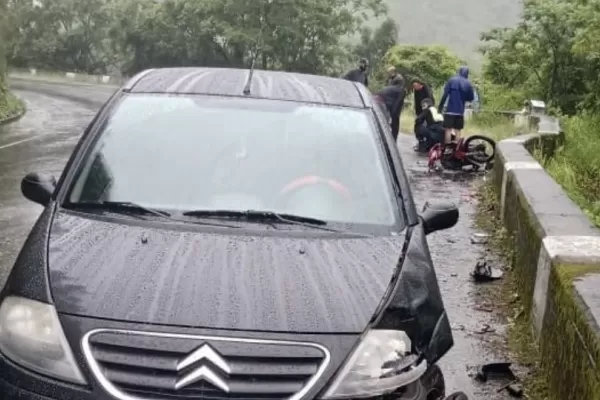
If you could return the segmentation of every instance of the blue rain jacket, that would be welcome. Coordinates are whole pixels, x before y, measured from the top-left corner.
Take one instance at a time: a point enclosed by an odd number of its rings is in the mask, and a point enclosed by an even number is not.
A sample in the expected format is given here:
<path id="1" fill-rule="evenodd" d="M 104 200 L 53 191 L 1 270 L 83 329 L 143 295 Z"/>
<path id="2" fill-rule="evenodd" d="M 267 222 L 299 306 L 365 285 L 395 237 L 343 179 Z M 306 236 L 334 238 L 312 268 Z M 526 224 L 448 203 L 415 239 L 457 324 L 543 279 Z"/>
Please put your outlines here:
<path id="1" fill-rule="evenodd" d="M 439 111 L 446 114 L 463 115 L 465 110 L 465 103 L 474 101 L 474 91 L 472 85 L 468 79 L 469 71 L 468 67 L 464 66 L 458 70 L 458 74 L 449 79 L 445 85 L 443 94 L 438 107 Z M 446 104 L 446 111 L 442 110 Z"/>

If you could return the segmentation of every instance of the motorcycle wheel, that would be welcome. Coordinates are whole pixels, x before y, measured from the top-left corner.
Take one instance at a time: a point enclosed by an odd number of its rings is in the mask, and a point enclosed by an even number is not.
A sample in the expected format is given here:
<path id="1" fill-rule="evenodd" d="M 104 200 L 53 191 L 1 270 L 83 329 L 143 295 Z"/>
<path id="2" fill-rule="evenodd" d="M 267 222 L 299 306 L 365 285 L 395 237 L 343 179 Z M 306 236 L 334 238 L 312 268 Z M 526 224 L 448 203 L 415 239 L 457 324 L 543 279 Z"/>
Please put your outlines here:
<path id="1" fill-rule="evenodd" d="M 476 155 L 467 155 L 467 159 L 476 163 L 482 164 L 487 163 L 493 159 L 495 155 L 496 142 L 492 139 L 488 137 L 480 135 L 474 135 L 467 138 L 464 143 L 464 148 L 467 149 L 467 153 L 469 153 L 473 142 L 480 141 L 486 142 L 488 144 L 493 148 L 491 154 L 484 153 L 483 155 L 478 154 Z"/>
<path id="2" fill-rule="evenodd" d="M 445 397 L 445 382 L 443 374 L 440 368 L 436 365 L 432 365 L 421 378 L 422 384 L 426 388 L 427 392 L 426 400 L 443 400 Z"/>

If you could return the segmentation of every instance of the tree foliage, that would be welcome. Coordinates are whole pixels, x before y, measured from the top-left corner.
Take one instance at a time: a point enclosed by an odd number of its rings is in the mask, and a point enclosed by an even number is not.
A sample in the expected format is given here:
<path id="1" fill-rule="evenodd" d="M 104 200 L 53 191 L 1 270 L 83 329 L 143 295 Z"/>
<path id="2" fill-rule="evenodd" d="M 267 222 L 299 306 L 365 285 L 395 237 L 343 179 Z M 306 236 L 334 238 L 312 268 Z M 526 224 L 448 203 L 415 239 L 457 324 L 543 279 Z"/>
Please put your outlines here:
<path id="1" fill-rule="evenodd" d="M 6 67 L 6 50 L 5 46 L 9 39 L 9 35 L 11 31 L 8 27 L 9 27 L 10 17 L 8 13 L 8 6 L 6 0 L 0 0 L 0 107 L 6 98 L 6 92 L 7 90 L 5 81 Z"/>
<path id="2" fill-rule="evenodd" d="M 423 80 L 434 87 L 439 87 L 443 85 L 447 79 L 455 74 L 463 61 L 450 52 L 446 47 L 438 46 L 396 45 L 387 51 L 383 59 L 382 68 L 379 72 L 380 76 L 384 74 L 387 66 L 395 66 L 398 72 L 405 76 L 405 79 L 415 78 L 419 78 Z"/>
<path id="3" fill-rule="evenodd" d="M 379 71 L 382 67 L 385 55 L 390 48 L 397 44 L 398 29 L 394 19 L 388 18 L 382 22 L 380 26 L 373 30 L 369 27 L 363 27 L 361 31 L 361 39 L 359 44 L 355 46 L 353 54 L 355 59 L 363 58 L 367 58 L 370 62 L 372 70 Z"/>
<path id="4" fill-rule="evenodd" d="M 541 97 L 554 107 L 567 114 L 573 114 L 582 109 L 591 109 L 595 110 L 600 108 L 600 83 L 597 72 L 600 65 L 600 46 L 597 39 L 600 32 L 600 0 L 581 1 L 575 0 L 525 0 L 522 19 L 516 28 L 508 29 L 498 29 L 482 34 L 482 40 L 487 44 L 482 48 L 487 60 L 484 69 L 484 75 L 487 80 L 507 87 L 526 91 L 529 96 Z"/>
<path id="5" fill-rule="evenodd" d="M 14 66 L 68 70 L 89 73 L 105 73 L 115 69 L 129 74 L 150 67 L 185 66 L 212 66 L 247 67 L 253 59 L 262 68 L 329 74 L 340 69 L 337 63 L 345 61 L 346 49 L 342 44 L 342 40 L 360 29 L 365 19 L 385 13 L 384 0 L 160 0 L 8 0 L 10 9 L 17 15 L 15 29 L 18 34 L 10 46 L 9 61 Z"/>

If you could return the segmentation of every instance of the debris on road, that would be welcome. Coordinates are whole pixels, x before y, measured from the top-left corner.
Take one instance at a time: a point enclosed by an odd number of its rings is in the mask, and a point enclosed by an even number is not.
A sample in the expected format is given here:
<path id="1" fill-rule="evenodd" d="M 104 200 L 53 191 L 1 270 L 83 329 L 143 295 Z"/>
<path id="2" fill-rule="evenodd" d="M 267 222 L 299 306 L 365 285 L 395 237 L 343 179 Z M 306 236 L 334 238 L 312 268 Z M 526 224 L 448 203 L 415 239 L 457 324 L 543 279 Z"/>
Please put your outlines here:
<path id="1" fill-rule="evenodd" d="M 482 327 L 474 331 L 474 333 L 478 334 L 493 333 L 497 331 L 488 324 L 483 324 Z"/>
<path id="2" fill-rule="evenodd" d="M 452 324 L 451 327 L 453 331 L 464 331 L 466 329 L 464 325 L 460 324 Z"/>
<path id="3" fill-rule="evenodd" d="M 513 397 L 519 398 L 523 397 L 524 389 L 523 391 L 523 387 L 520 383 L 511 382 L 499 388 L 497 391 L 499 393 L 505 390 Z"/>
<path id="4" fill-rule="evenodd" d="M 476 282 L 488 282 L 500 279 L 503 277 L 503 271 L 497 268 L 491 266 L 484 260 L 480 260 L 482 261 L 478 261 L 471 275 Z"/>
<path id="5" fill-rule="evenodd" d="M 510 367 L 511 367 L 512 363 L 504 362 L 497 362 L 485 364 L 479 367 L 475 378 L 482 382 L 486 382 L 491 379 L 496 380 L 504 380 L 508 381 L 512 383 L 516 381 L 516 377 Z"/>
<path id="6" fill-rule="evenodd" d="M 487 243 L 490 236 L 489 234 L 483 233 L 475 233 L 471 236 L 471 240 L 472 244 L 478 244 L 482 245 Z"/>
<path id="7" fill-rule="evenodd" d="M 487 312 L 493 312 L 494 310 L 491 306 L 483 305 L 478 305 L 474 307 L 474 310 L 478 311 Z"/>
<path id="8" fill-rule="evenodd" d="M 516 384 L 516 383 L 510 385 L 506 388 L 509 394 L 514 397 L 518 398 L 522 398 L 523 396 L 523 386 L 520 384 Z"/>

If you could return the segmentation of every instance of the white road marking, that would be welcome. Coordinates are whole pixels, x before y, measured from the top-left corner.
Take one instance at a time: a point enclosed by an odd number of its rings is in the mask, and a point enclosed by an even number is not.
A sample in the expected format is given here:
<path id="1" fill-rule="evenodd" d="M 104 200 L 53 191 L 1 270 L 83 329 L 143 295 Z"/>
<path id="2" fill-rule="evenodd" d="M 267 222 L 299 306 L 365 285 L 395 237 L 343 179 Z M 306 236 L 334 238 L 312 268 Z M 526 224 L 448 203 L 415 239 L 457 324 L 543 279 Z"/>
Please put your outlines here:
<path id="1" fill-rule="evenodd" d="M 0 150 L 1 150 L 18 145 L 22 143 L 28 142 L 33 140 L 40 139 L 40 136 L 35 136 L 37 137 L 33 137 L 17 141 L 4 145 L 0 146 Z"/>

